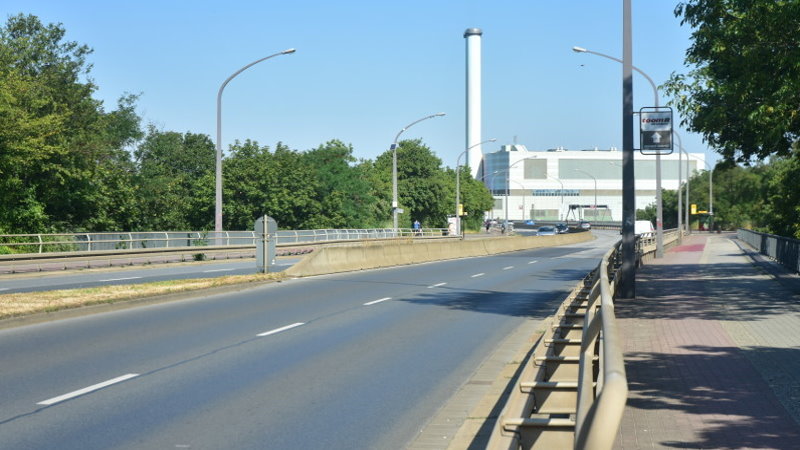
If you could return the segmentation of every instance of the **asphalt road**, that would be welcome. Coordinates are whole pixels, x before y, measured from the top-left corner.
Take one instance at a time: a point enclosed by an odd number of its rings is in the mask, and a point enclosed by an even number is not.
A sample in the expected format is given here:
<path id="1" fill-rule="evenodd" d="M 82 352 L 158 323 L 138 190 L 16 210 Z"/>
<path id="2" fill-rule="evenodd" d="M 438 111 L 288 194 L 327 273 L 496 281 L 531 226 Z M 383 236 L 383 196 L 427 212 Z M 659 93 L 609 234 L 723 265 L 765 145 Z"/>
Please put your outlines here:
<path id="1" fill-rule="evenodd" d="M 56 321 L 0 331 L 0 448 L 16 449 L 311 448 L 341 449 L 402 448 L 506 336 L 525 319 L 549 315 L 571 287 L 590 270 L 618 236 L 612 233 L 595 241 L 570 246 L 285 281 L 236 292 Z"/>
<path id="2" fill-rule="evenodd" d="M 154 266 L 105 269 L 79 270 L 66 273 L 18 274 L 0 276 L 0 294 L 94 287 L 109 285 L 135 284 L 159 281 L 198 278 L 209 278 L 232 275 L 256 274 L 256 264 L 254 259 L 246 260 L 229 261 L 195 264 L 191 263 L 158 265 Z M 279 258 L 273 267 L 272 271 L 283 271 L 298 261 L 300 258 Z"/>

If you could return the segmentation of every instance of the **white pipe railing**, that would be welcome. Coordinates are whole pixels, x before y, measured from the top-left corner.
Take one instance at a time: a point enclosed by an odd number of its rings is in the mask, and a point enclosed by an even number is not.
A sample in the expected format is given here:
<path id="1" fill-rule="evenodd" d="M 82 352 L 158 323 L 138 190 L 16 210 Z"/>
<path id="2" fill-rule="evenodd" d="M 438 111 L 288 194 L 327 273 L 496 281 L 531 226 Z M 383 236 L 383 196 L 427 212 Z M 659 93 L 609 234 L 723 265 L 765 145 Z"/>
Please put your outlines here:
<path id="1" fill-rule="evenodd" d="M 258 237 L 254 231 L 225 231 L 221 232 L 187 231 L 126 232 L 92 233 L 17 234 L 0 234 L 0 253 L 28 254 L 35 253 L 62 253 L 116 250 L 193 248 L 198 247 L 230 247 L 253 246 Z M 418 230 L 402 229 L 356 229 L 290 230 L 277 231 L 277 245 L 313 243 L 330 241 L 399 238 L 428 238 L 446 236 L 447 228 L 425 228 Z M 218 238 L 224 244 L 220 246 L 212 245 Z"/>

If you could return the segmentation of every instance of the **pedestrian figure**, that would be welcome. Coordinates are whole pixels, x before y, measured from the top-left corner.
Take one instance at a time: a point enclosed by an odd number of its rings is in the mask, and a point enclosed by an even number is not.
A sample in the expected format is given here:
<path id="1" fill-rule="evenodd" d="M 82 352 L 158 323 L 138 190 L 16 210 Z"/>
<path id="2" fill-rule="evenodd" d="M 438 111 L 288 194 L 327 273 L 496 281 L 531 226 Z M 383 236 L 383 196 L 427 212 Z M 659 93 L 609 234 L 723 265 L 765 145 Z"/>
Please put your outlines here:
<path id="1" fill-rule="evenodd" d="M 418 235 L 421 234 L 421 225 L 419 221 L 417 220 L 415 220 L 412 226 L 414 231 L 414 234 Z"/>

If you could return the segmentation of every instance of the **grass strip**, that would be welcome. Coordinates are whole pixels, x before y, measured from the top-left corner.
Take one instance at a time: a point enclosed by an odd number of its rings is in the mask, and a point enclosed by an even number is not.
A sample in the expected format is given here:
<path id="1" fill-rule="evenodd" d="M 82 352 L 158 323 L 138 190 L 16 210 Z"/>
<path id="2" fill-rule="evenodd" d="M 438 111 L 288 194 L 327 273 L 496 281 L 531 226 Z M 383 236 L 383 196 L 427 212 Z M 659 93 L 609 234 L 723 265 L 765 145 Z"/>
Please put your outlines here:
<path id="1" fill-rule="evenodd" d="M 4 319 L 46 312 L 50 312 L 92 305 L 111 303 L 160 295 L 177 293 L 224 286 L 279 280 L 283 279 L 287 276 L 282 273 L 269 273 L 250 275 L 235 275 L 212 278 L 161 281 L 148 283 L 59 290 L 39 292 L 13 293 L 0 295 L 0 319 Z"/>

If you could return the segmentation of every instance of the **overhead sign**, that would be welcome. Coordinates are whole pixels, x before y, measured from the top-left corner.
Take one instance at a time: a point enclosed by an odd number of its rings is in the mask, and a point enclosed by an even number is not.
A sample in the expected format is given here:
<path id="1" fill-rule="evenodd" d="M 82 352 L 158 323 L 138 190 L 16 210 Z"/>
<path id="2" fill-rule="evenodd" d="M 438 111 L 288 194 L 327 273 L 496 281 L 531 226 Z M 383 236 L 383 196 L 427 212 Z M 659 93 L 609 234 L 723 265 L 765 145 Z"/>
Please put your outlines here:
<path id="1" fill-rule="evenodd" d="M 673 116 L 671 108 L 651 107 L 646 107 L 640 109 L 640 149 L 643 154 L 672 154 L 673 146 L 672 140 L 673 120 Z"/>

